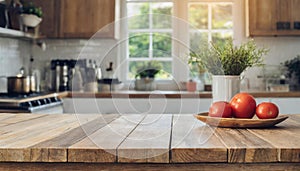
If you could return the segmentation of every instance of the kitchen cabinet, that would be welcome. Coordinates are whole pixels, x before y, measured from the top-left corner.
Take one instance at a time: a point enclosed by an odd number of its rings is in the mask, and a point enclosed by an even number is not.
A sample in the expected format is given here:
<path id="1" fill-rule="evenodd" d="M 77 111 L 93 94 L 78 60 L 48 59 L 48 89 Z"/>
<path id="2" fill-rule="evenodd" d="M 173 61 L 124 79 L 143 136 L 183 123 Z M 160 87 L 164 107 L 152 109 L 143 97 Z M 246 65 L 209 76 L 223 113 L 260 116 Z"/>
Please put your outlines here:
<path id="1" fill-rule="evenodd" d="M 41 34 L 49 38 L 91 38 L 96 32 L 104 27 L 108 24 L 114 22 L 115 16 L 115 0 L 54 0 L 25 0 L 32 2 L 37 6 L 42 7 L 43 13 L 43 20 L 40 26 L 40 30 Z M 112 38 L 114 37 L 114 27 L 110 27 L 110 29 L 101 30 L 101 34 L 96 35 L 99 37 Z"/>
<path id="2" fill-rule="evenodd" d="M 262 0 L 264 1 L 258 0 L 246 0 L 247 22 L 247 35 L 250 36 L 300 36 L 300 12 L 298 9 L 300 5 L 300 0 Z"/>
<path id="3" fill-rule="evenodd" d="M 60 20 L 59 37 L 68 38 L 89 38 L 95 34 L 99 30 L 106 26 L 108 24 L 114 22 L 115 16 L 115 0 L 87 0 L 89 1 L 83 0 L 61 0 L 60 5 L 61 5 L 60 10 Z M 100 37 L 113 37 L 114 32 L 113 28 L 106 30 L 102 30 Z"/>

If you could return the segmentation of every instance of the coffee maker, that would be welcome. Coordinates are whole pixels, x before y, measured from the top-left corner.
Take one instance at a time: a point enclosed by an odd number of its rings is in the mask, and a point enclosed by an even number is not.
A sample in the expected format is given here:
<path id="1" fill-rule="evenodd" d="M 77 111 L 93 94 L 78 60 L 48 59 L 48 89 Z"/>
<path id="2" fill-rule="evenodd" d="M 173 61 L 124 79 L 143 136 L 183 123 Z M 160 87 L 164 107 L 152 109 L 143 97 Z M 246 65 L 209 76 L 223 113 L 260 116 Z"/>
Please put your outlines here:
<path id="1" fill-rule="evenodd" d="M 52 60 L 51 63 L 51 78 L 50 76 L 51 82 L 50 91 L 54 91 L 57 92 L 62 91 L 66 91 L 70 90 L 70 79 L 72 75 L 72 72 L 74 68 L 76 61 L 74 60 L 60 60 L 56 59 L 58 60 Z"/>

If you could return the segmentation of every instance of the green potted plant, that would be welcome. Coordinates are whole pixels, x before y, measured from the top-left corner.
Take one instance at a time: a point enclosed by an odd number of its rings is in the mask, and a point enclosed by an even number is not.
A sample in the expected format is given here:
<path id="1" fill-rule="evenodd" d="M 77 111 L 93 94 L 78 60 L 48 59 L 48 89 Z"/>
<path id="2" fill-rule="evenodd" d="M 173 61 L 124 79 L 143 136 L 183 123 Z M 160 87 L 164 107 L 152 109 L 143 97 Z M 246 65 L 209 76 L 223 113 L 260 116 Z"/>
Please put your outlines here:
<path id="1" fill-rule="evenodd" d="M 154 80 L 155 80 L 155 76 L 161 71 L 162 67 L 161 63 L 160 63 L 157 61 L 148 61 L 150 62 L 146 62 L 140 63 L 137 67 L 137 68 L 135 76 L 135 89 L 137 90 L 150 91 L 155 90 L 156 86 Z"/>
<path id="2" fill-rule="evenodd" d="M 300 83 L 300 55 L 297 55 L 297 56 L 290 60 L 288 60 L 281 64 L 287 68 L 287 72 L 286 75 L 288 79 L 289 77 L 289 83 L 292 90 L 299 90 L 300 86 L 299 87 Z"/>
<path id="3" fill-rule="evenodd" d="M 268 49 L 264 48 L 258 48 L 254 41 L 250 40 L 244 43 L 239 46 L 235 46 L 233 43 L 233 39 L 226 39 L 223 44 L 217 43 L 211 43 L 211 46 L 207 45 L 202 47 L 203 50 L 199 53 L 191 52 L 190 56 L 190 61 L 196 61 L 199 66 L 203 69 L 205 69 L 209 72 L 214 75 L 236 75 L 238 76 L 248 68 L 255 66 L 263 66 L 263 60 L 262 56 L 268 53 Z"/>
<path id="4" fill-rule="evenodd" d="M 23 6 L 20 17 L 23 24 L 24 25 L 28 27 L 35 27 L 39 25 L 42 20 L 43 11 L 42 11 L 41 7 L 37 7 L 31 2 L 27 3 L 24 3 Z"/>
<path id="5" fill-rule="evenodd" d="M 204 68 L 213 75 L 212 87 L 213 91 L 213 101 L 225 100 L 226 101 L 230 100 L 233 95 L 239 92 L 240 78 L 240 74 L 248 68 L 255 66 L 263 66 L 263 55 L 267 54 L 268 49 L 264 48 L 258 48 L 253 40 L 250 40 L 236 47 L 233 43 L 233 39 L 227 39 L 222 43 L 211 43 L 211 45 L 204 48 L 204 52 L 191 56 L 194 58 L 196 58 L 200 66 Z"/>

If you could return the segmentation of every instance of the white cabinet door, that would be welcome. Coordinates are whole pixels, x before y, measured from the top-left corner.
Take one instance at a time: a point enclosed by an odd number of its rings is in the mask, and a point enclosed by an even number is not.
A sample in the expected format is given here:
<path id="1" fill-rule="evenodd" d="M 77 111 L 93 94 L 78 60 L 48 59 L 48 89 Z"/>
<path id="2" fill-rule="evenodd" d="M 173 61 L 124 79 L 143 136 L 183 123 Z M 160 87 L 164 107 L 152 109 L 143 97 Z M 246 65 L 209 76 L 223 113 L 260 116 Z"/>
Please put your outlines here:
<path id="1" fill-rule="evenodd" d="M 272 102 L 278 105 L 280 114 L 300 114 L 300 98 L 272 98 L 271 101 Z"/>
<path id="2" fill-rule="evenodd" d="M 282 114 L 300 114 L 300 98 L 278 98 L 275 97 L 271 98 L 256 98 L 257 105 L 262 102 L 272 102 L 276 104 L 279 108 L 279 113 Z"/>
<path id="3" fill-rule="evenodd" d="M 203 112 L 207 112 L 212 102 L 212 100 L 208 98 L 202 99 L 185 98 L 181 99 L 161 98 L 148 98 L 150 99 L 142 98 L 133 98 L 129 99 L 117 98 L 100 98 L 96 99 L 92 98 L 67 98 L 63 100 L 64 109 L 64 113 L 95 113 L 108 114 L 112 113 L 129 114 L 135 113 L 156 114 L 166 113 L 177 114 L 191 114 Z M 256 98 L 257 105 L 262 102 L 273 102 L 278 105 L 281 114 L 300 114 L 300 98 Z"/>
<path id="4" fill-rule="evenodd" d="M 257 105 L 263 102 L 269 102 L 272 100 L 269 98 L 255 98 L 256 102 Z"/>
<path id="5" fill-rule="evenodd" d="M 101 98 L 97 99 L 89 98 L 65 98 L 64 101 L 64 113 L 98 113 L 107 114 L 111 113 L 130 114 L 134 113 L 157 114 L 168 113 L 175 114 L 179 114 L 183 113 L 187 114 L 205 112 L 207 112 L 212 100 L 210 99 L 193 99 L 185 98 L 181 99 L 159 98 L 148 98 L 150 99 L 142 98 L 143 99 L 137 98 L 126 99 L 118 98 Z"/>

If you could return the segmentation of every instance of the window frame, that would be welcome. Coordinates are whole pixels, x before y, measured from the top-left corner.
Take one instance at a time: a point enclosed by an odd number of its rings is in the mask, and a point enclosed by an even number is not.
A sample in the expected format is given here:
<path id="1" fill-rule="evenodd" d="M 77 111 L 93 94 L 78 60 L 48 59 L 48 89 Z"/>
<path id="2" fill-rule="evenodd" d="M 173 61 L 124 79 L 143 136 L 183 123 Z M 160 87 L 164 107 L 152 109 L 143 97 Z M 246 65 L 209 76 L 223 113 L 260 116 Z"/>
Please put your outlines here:
<path id="1" fill-rule="evenodd" d="M 233 29 L 232 27 L 233 38 L 235 43 L 241 42 L 244 36 L 244 32 L 241 30 L 244 26 L 243 25 L 242 18 L 244 17 L 243 11 L 244 3 L 239 0 L 144 0 L 144 2 L 173 2 L 173 16 L 187 23 L 188 23 L 189 19 L 189 4 L 194 3 L 218 3 L 223 2 L 228 3 L 232 3 Z M 178 23 L 172 23 L 173 28 L 178 28 L 173 30 L 172 41 L 172 51 L 173 57 L 172 62 L 172 70 L 173 80 L 155 80 L 160 83 L 174 84 L 174 79 L 175 82 L 186 81 L 189 79 L 189 69 L 187 65 L 187 54 L 190 53 L 186 49 L 178 48 L 176 46 L 173 39 L 177 40 L 186 45 L 190 46 L 190 35 L 189 35 L 191 31 L 187 25 L 182 25 L 178 26 Z M 128 68 L 129 63 L 126 56 L 124 56 L 124 51 L 126 49 L 128 54 L 128 45 L 124 46 L 124 45 L 120 47 L 120 53 L 118 54 L 123 54 L 118 56 L 120 57 L 119 61 L 122 65 L 121 66 L 121 72 L 120 77 L 125 83 L 129 83 L 134 80 L 127 80 L 127 76 Z M 126 18 L 127 13 L 126 8 L 127 0 L 121 0 L 121 18 Z M 125 21 L 121 26 L 121 39 L 124 40 L 126 39 L 126 35 L 128 31 L 127 23 Z M 130 0 L 130 2 L 139 2 L 142 0 Z M 181 57 L 186 56 L 184 59 L 180 58 L 176 59 L 174 56 L 178 57 L 181 56 Z M 238 14 L 243 14 L 243 15 L 236 15 Z M 126 63 L 124 66 L 124 62 Z"/>

